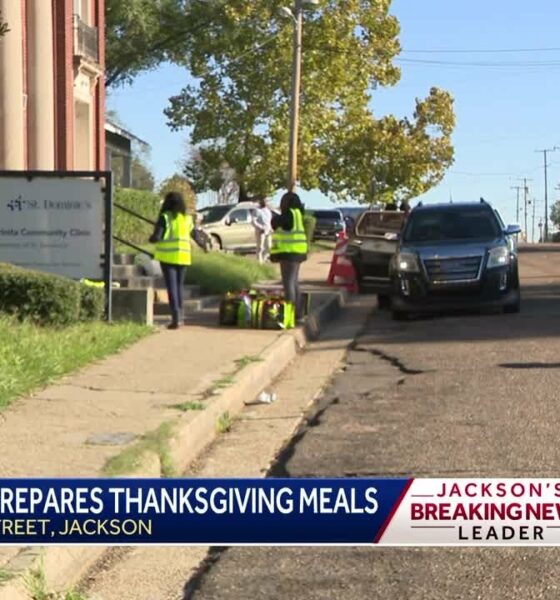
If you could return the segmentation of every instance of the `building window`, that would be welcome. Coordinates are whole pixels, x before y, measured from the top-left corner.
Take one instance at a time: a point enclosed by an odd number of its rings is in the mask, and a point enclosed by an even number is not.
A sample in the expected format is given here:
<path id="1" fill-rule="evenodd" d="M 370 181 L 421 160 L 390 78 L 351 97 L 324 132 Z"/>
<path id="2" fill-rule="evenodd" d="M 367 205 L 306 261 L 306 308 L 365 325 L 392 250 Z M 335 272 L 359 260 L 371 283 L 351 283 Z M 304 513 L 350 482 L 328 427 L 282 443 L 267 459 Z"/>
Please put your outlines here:
<path id="1" fill-rule="evenodd" d="M 76 100 L 75 105 L 75 132 L 74 155 L 74 168 L 78 170 L 88 170 L 92 169 L 92 148 L 93 144 L 91 106 L 90 104 Z"/>
<path id="2" fill-rule="evenodd" d="M 91 26 L 91 21 L 90 0 L 74 0 L 74 14 L 84 23 Z"/>

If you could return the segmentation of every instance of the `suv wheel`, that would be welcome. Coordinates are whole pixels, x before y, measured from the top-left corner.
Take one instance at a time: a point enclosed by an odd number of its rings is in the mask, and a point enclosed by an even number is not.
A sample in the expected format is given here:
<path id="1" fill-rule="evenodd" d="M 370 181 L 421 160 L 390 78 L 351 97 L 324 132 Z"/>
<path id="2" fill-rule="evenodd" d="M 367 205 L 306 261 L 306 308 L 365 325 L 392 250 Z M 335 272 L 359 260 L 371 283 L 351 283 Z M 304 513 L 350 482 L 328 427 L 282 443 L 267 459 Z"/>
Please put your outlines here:
<path id="1" fill-rule="evenodd" d="M 359 294 L 364 294 L 368 293 L 368 289 L 364 282 L 362 278 L 358 276 L 357 279 L 358 290 Z"/>
<path id="2" fill-rule="evenodd" d="M 514 302 L 510 304 L 505 305 L 503 308 L 503 312 L 507 314 L 515 314 L 520 312 L 520 299 L 518 296 L 518 299 Z"/>
<path id="3" fill-rule="evenodd" d="M 396 321 L 406 321 L 408 318 L 409 314 L 405 311 L 393 310 L 392 313 L 392 319 Z"/>
<path id="4" fill-rule="evenodd" d="M 382 310 L 390 308 L 391 301 L 389 296 L 385 294 L 378 294 L 377 297 L 378 309 Z"/>
<path id="5" fill-rule="evenodd" d="M 213 234 L 212 233 L 210 237 L 211 243 L 211 250 L 214 251 L 221 251 L 222 249 L 222 243 L 220 239 L 217 235 Z"/>

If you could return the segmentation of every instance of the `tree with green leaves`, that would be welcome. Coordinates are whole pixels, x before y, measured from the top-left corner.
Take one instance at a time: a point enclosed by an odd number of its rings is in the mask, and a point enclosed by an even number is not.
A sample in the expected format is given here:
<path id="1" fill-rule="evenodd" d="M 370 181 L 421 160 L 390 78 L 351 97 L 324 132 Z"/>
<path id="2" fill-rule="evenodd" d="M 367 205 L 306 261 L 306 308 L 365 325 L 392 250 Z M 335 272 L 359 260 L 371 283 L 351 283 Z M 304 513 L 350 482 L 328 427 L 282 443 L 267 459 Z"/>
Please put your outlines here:
<path id="1" fill-rule="evenodd" d="M 318 188 L 338 198 L 349 197 L 365 201 L 371 198 L 372 185 L 386 197 L 407 198 L 427 190 L 440 180 L 454 156 L 450 138 L 454 125 L 452 98 L 445 92 L 434 88 L 426 99 L 417 101 L 413 119 L 399 119 L 390 116 L 377 119 L 370 109 L 376 87 L 396 85 L 401 73 L 392 60 L 400 52 L 398 20 L 389 14 L 390 0 L 322 0 L 319 10 L 305 14 L 300 142 L 299 146 L 300 184 L 305 189 Z M 253 194 L 269 194 L 285 185 L 287 168 L 293 27 L 290 19 L 282 19 L 278 10 L 286 4 L 281 0 L 231 0 L 213 8 L 213 20 L 196 36 L 189 37 L 186 55 L 188 68 L 195 81 L 171 99 L 166 114 L 172 129 L 189 128 L 192 142 L 198 150 L 197 164 L 191 164 L 199 176 L 199 188 L 212 189 L 212 178 L 219 167 L 225 165 L 234 173 L 241 201 Z M 199 3 L 191 5 L 192 18 L 201 19 L 206 8 Z"/>
<path id="2" fill-rule="evenodd" d="M 190 183 L 183 175 L 177 173 L 162 181 L 157 192 L 163 197 L 170 192 L 180 192 L 184 198 L 188 211 L 192 213 L 196 211 L 196 196 Z"/>
<path id="3" fill-rule="evenodd" d="M 557 201 L 552 205 L 550 209 L 549 216 L 550 221 L 554 224 L 556 228 L 560 229 L 560 201 Z"/>
<path id="4" fill-rule="evenodd" d="M 319 176 L 319 188 L 334 200 L 357 200 L 363 202 L 379 201 L 386 202 L 405 202 L 424 193 L 441 181 L 447 169 L 453 163 L 453 149 L 451 138 L 455 123 L 452 98 L 449 93 L 433 87 L 425 100 L 417 100 L 413 119 L 398 119 L 391 115 L 376 120 L 367 110 L 342 124 L 329 143 L 324 146 L 324 154 L 327 158 L 325 166 Z"/>
<path id="5" fill-rule="evenodd" d="M 156 68 L 162 63 L 168 61 L 176 62 L 182 60 L 186 49 L 186 41 L 202 25 L 191 18 L 186 0 L 106 0 L 106 87 L 113 87 L 129 83 L 141 72 Z"/>
<path id="6" fill-rule="evenodd" d="M 134 155 L 131 162 L 131 186 L 133 189 L 153 191 L 155 186 L 155 179 L 153 174 L 145 159 L 141 155 Z"/>
<path id="7" fill-rule="evenodd" d="M 212 148 L 207 149 L 190 149 L 188 156 L 183 165 L 183 173 L 195 192 L 200 193 L 211 191 L 217 195 L 217 204 L 228 204 L 238 197 L 239 193 L 239 187 L 236 182 L 236 173 L 223 160 L 219 152 L 214 152 Z"/>

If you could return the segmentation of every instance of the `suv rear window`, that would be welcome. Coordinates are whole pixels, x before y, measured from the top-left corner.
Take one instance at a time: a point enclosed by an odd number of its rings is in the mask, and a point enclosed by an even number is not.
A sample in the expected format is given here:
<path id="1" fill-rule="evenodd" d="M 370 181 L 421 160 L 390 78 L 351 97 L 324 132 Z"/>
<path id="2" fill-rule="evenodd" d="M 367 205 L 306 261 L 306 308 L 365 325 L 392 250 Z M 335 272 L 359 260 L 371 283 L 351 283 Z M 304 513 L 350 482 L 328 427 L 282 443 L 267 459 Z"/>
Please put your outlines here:
<path id="1" fill-rule="evenodd" d="M 338 221 L 342 220 L 341 214 L 337 211 L 319 210 L 315 210 L 313 214 L 315 218 L 325 220 L 331 220 Z"/>
<path id="2" fill-rule="evenodd" d="M 392 211 L 390 212 L 367 212 L 362 215 L 356 226 L 356 234 L 367 236 L 384 236 L 385 233 L 395 233 L 400 231 L 405 218 L 405 213 L 401 212 Z"/>
<path id="3" fill-rule="evenodd" d="M 497 219 L 492 211 L 484 208 L 470 207 L 460 208 L 452 209 L 420 211 L 412 214 L 409 219 L 404 234 L 403 239 L 408 242 L 427 242 L 474 239 L 486 240 L 495 238 L 500 235 L 500 229 Z"/>

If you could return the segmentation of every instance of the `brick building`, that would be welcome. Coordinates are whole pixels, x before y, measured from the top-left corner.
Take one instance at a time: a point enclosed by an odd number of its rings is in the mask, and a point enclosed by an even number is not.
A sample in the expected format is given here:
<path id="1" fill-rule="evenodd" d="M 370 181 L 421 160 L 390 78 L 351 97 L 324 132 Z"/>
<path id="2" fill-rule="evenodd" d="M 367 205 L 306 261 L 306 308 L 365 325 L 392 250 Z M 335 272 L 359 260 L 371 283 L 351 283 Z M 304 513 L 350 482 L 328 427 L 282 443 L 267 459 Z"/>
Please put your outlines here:
<path id="1" fill-rule="evenodd" d="M 104 65 L 104 0 L 0 0 L 0 11 L 10 30 L 0 41 L 0 169 L 29 170 L 82 170 L 103 169 L 105 165 L 105 102 L 103 73 Z"/>

